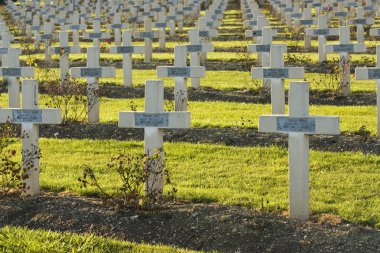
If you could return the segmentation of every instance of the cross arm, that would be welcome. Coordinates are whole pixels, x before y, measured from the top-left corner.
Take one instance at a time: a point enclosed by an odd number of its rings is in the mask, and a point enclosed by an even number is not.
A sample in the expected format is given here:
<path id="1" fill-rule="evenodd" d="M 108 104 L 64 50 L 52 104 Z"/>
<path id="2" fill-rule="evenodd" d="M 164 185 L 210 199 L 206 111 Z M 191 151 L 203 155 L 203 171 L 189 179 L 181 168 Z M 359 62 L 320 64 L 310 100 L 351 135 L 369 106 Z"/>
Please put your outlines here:
<path id="1" fill-rule="evenodd" d="M 89 77 L 102 78 L 111 78 L 116 76 L 116 71 L 115 67 L 101 67 L 95 68 L 79 67 L 75 67 L 70 69 L 72 78 L 85 78 Z"/>
<path id="2" fill-rule="evenodd" d="M 193 44 L 186 45 L 187 52 L 190 53 L 208 52 L 212 52 L 214 51 L 214 47 L 212 43 L 202 43 L 204 44 L 194 45 L 196 44 L 192 45 Z"/>
<path id="3" fill-rule="evenodd" d="M 81 48 L 78 46 L 68 46 L 62 47 L 58 46 L 49 47 L 53 54 L 80 54 L 81 52 Z"/>
<path id="4" fill-rule="evenodd" d="M 325 47 L 325 52 L 328 53 L 332 53 L 347 52 L 351 53 L 358 52 L 364 52 L 366 51 L 366 47 L 364 43 L 359 43 L 355 44 L 327 44 L 323 47 Z"/>
<path id="5" fill-rule="evenodd" d="M 205 76 L 205 67 L 203 66 L 182 67 L 167 66 L 158 66 L 157 69 L 157 76 L 166 78 L 167 77 L 181 77 L 188 78 L 186 77 L 196 78 L 200 78 Z"/>
<path id="6" fill-rule="evenodd" d="M 153 31 L 147 32 L 143 31 L 141 32 L 133 32 L 133 37 L 136 38 L 148 38 L 152 39 L 155 38 L 159 38 L 160 34 L 159 35 L 159 31 Z"/>
<path id="7" fill-rule="evenodd" d="M 32 109 L 10 108 L 5 109 L 0 109 L 0 123 L 23 123 L 44 124 L 61 124 L 62 120 L 61 109 Z"/>
<path id="8" fill-rule="evenodd" d="M 156 113 L 134 112 L 119 112 L 119 121 L 118 126 L 122 128 L 140 128 L 153 127 L 170 129 L 171 128 L 190 128 L 190 112 L 168 112 Z"/>
<path id="9" fill-rule="evenodd" d="M 271 79 L 303 79 L 305 75 L 305 72 L 303 67 L 296 67 L 276 68 L 269 68 L 271 67 L 263 68 L 259 68 L 253 67 L 251 71 L 253 80 L 254 79 L 260 79 L 264 78 Z"/>
<path id="10" fill-rule="evenodd" d="M 15 68 L 9 67 L 1 67 L 0 70 L 0 77 L 34 77 L 34 67 L 13 67 Z"/>
<path id="11" fill-rule="evenodd" d="M 109 39 L 110 37 L 110 33 L 108 32 L 92 32 L 88 33 L 85 33 L 84 36 L 85 39 Z"/>
<path id="12" fill-rule="evenodd" d="M 144 52 L 144 46 L 111 46 L 110 49 L 110 53 L 113 54 L 133 54 L 131 53 L 143 54 Z"/>
<path id="13" fill-rule="evenodd" d="M 380 68 L 377 68 L 373 67 L 371 68 L 355 68 L 355 76 L 357 80 L 380 80 Z"/>
<path id="14" fill-rule="evenodd" d="M 251 53 L 260 52 L 270 52 L 270 49 L 271 45 L 269 44 L 252 44 L 247 46 L 247 51 Z M 282 45 L 284 49 L 284 52 L 288 51 L 287 50 L 287 45 L 283 44 L 285 45 Z"/>
<path id="15" fill-rule="evenodd" d="M 321 29 L 311 28 L 307 28 L 306 31 L 306 35 L 309 36 L 338 36 L 339 34 L 339 29 L 337 28 L 331 28 Z"/>
<path id="16" fill-rule="evenodd" d="M 311 116 L 299 118 L 295 117 L 290 117 L 286 115 L 263 115 L 259 117 L 259 132 L 271 132 L 269 133 L 281 132 L 285 133 L 296 132 L 303 133 L 311 135 L 337 135 L 341 133 L 339 129 L 340 125 L 339 120 L 341 119 L 337 116 Z"/>

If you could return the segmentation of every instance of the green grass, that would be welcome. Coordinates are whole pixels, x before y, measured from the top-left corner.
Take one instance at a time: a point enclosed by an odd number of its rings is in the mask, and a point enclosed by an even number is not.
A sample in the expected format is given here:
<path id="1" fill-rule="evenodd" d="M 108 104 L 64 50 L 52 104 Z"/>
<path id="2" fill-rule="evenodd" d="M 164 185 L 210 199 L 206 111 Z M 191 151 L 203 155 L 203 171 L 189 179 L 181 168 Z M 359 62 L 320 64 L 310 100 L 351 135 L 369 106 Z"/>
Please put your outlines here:
<path id="1" fill-rule="evenodd" d="M 96 236 L 93 234 L 85 234 L 81 235 L 69 233 L 63 233 L 41 230 L 33 230 L 25 228 L 13 227 L 5 226 L 7 227 L 0 228 L 0 252 L 8 253 L 22 253 L 27 252 L 31 253 L 70 252 L 74 253 L 79 252 L 106 252 L 113 253 L 120 252 L 143 253 L 150 253 L 154 252 L 161 253 L 169 252 L 184 253 L 199 252 L 162 245 L 156 245 L 140 244 Z"/>
<path id="2" fill-rule="evenodd" d="M 191 112 L 191 123 L 192 127 L 198 127 L 203 128 L 212 127 L 216 128 L 235 127 L 249 127 L 258 128 L 258 117 L 263 114 L 271 114 L 271 105 L 266 104 L 241 103 L 212 101 L 202 102 L 190 101 L 188 110 Z M 340 116 L 341 127 L 341 131 L 346 132 L 356 132 L 364 125 L 370 131 L 372 135 L 376 135 L 376 106 L 336 106 L 312 105 L 310 108 L 310 115 Z M 100 107 L 101 122 L 118 122 L 118 113 L 121 111 L 131 111 L 131 103 L 137 106 L 137 110 L 144 111 L 144 98 L 134 99 L 118 99 L 102 98 Z M 4 95 L 0 97 L 0 107 L 6 107 L 7 103 L 7 96 Z M 40 105 L 44 105 L 46 100 L 40 98 Z M 248 119 L 252 121 L 251 123 L 242 125 L 243 122 L 247 123 Z"/>
<path id="3" fill-rule="evenodd" d="M 288 153 L 285 148 L 275 147 L 234 147 L 221 145 L 178 143 L 165 143 L 166 165 L 171 172 L 173 182 L 178 190 L 178 197 L 195 201 L 215 202 L 261 208 L 262 199 L 268 200 L 269 204 L 264 206 L 264 210 L 279 211 L 286 210 L 288 205 Z M 380 156 L 368 155 L 357 152 L 323 152 L 311 150 L 310 155 L 310 166 L 311 212 L 316 213 L 332 213 L 340 216 L 349 221 L 380 226 L 380 201 L 378 197 L 380 193 Z M 93 189 L 82 189 L 77 181 L 85 165 L 93 167 L 105 188 L 109 190 L 115 189 L 118 180 L 115 174 L 107 170 L 106 165 L 110 157 L 121 152 L 134 153 L 143 153 L 143 142 L 137 142 L 106 140 L 42 139 L 40 142 L 42 155 L 41 164 L 41 185 L 44 190 L 51 191 L 70 191 L 82 194 L 94 194 Z"/>

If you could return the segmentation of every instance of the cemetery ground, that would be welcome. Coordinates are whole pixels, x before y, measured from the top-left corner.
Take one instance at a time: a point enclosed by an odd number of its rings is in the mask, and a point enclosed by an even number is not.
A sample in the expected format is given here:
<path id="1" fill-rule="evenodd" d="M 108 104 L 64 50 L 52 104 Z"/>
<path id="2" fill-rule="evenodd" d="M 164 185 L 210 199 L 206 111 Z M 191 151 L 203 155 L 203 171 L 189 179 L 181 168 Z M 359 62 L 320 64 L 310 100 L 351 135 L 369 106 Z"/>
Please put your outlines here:
<path id="1" fill-rule="evenodd" d="M 139 129 L 119 129 L 117 125 L 119 111 L 143 110 L 145 80 L 157 78 L 155 68 L 162 65 L 173 65 L 173 47 L 177 44 L 186 43 L 187 25 L 176 41 L 168 39 L 166 50 L 154 49 L 153 62 L 144 64 L 141 55 L 134 55 L 133 88 L 122 88 L 121 56 L 108 54 L 110 43 L 102 43 L 101 66 L 117 66 L 116 78 L 100 79 L 102 97 L 100 107 L 101 122 L 97 124 L 73 123 L 62 126 L 44 126 L 40 128 L 42 195 L 33 197 L 5 196 L 0 198 L 0 251 L 4 248 L 11 252 L 89 251 L 108 252 L 126 251 L 139 252 L 187 252 L 198 251 L 245 252 L 253 248 L 260 252 L 378 252 L 380 243 L 380 173 L 380 144 L 376 134 L 376 87 L 372 81 L 352 81 L 352 96 L 342 97 L 336 93 L 338 73 L 324 64 L 317 64 L 317 44 L 313 41 L 313 49 L 305 51 L 302 40 L 292 39 L 293 34 L 279 27 L 280 33 L 275 42 L 288 44 L 290 53 L 286 57 L 286 65 L 305 66 L 307 71 L 305 79 L 311 83 L 310 115 L 340 115 L 342 135 L 330 137 L 311 137 L 310 172 L 311 220 L 305 223 L 287 219 L 288 197 L 288 156 L 286 135 L 258 133 L 258 115 L 270 113 L 270 96 L 262 92 L 260 82 L 252 81 L 249 70 L 258 63 L 255 54 L 244 53 L 250 41 L 244 37 L 240 12 L 235 4 L 230 4 L 225 14 L 219 37 L 214 41 L 215 53 L 208 53 L 206 78 L 201 80 L 201 90 L 189 89 L 189 110 L 192 114 L 191 129 L 164 131 L 165 166 L 169 169 L 174 187 L 178 190 L 176 197 L 157 210 L 132 210 L 106 205 L 102 200 L 102 196 L 94 187 L 82 188 L 78 181 L 85 165 L 94 168 L 103 187 L 110 192 L 115 192 L 116 173 L 107 170 L 106 165 L 111 157 L 121 152 L 137 154 L 143 151 L 143 131 Z M 37 75 L 41 86 L 40 105 L 49 104 L 49 96 L 43 86 L 58 82 L 58 57 L 54 56 L 52 61 L 44 62 L 42 51 L 27 49 L 23 37 L 16 37 L 15 45 L 23 48 L 22 65 L 38 65 Z M 375 66 L 374 47 L 377 41 L 367 41 L 368 53 L 351 56 L 353 66 Z M 173 111 L 173 79 L 165 79 L 165 110 Z M 70 56 L 71 66 L 83 66 L 87 63 L 85 53 Z M 0 107 L 7 107 L 6 87 L 1 88 Z M 10 148 L 20 151 L 21 141 L 17 141 Z M 91 42 L 81 42 L 81 47 L 89 47 Z M 332 62 L 336 55 L 329 55 L 328 59 Z M 157 49 L 158 43 L 152 43 Z M 285 84 L 288 90 L 289 80 Z"/>

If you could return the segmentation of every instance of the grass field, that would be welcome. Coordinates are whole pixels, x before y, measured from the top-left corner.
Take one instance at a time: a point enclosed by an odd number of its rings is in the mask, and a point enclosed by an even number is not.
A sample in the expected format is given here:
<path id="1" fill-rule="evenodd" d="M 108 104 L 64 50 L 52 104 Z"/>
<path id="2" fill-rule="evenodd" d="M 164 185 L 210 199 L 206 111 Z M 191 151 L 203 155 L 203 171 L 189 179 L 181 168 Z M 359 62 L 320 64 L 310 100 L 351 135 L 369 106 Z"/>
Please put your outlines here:
<path id="1" fill-rule="evenodd" d="M 164 147 L 167 167 L 171 173 L 172 181 L 178 190 L 177 197 L 194 202 L 216 202 L 228 205 L 234 205 L 278 213 L 286 211 L 288 207 L 288 153 L 286 149 L 278 146 L 264 147 L 236 147 L 213 144 L 196 144 L 177 142 L 173 143 L 165 142 Z M 310 150 L 310 206 L 312 214 L 321 214 L 326 213 L 338 215 L 346 221 L 380 228 L 380 157 L 359 152 L 325 152 Z M 103 186 L 115 194 L 118 180 L 116 173 L 107 170 L 105 166 L 111 157 L 121 152 L 136 153 L 143 153 L 143 142 L 108 140 L 49 139 L 41 137 L 41 186 L 44 191 L 55 192 L 70 192 L 87 196 L 100 196 L 93 188 L 82 189 L 77 180 L 82 174 L 83 166 L 89 166 L 94 168 Z M 253 43 L 250 38 L 238 39 L 245 35 L 239 10 L 227 10 L 220 29 L 219 37 L 212 42 L 216 51 L 207 54 L 208 67 L 212 68 L 206 71 L 206 77 L 201 80 L 202 87 L 223 91 L 257 90 L 262 81 L 252 81 L 250 73 L 247 67 L 257 63 L 257 55 L 246 53 L 247 45 Z M 2 227 L 0 231 L 0 252 L 185 252 L 195 252 L 168 246 L 140 244 L 95 236 L 94 234 L 72 234 L 12 227 Z M 263 104 L 213 101 L 211 97 L 209 102 L 189 101 L 189 110 L 191 114 L 191 126 L 198 128 L 248 128 L 257 129 L 259 115 L 271 113 L 270 104 Z M 346 133 L 356 133 L 363 125 L 374 137 L 376 133 L 376 106 L 350 106 L 310 105 L 310 115 L 340 115 L 341 132 Z M 279 37 L 274 39 L 274 44 L 287 44 L 295 61 L 284 63 L 295 65 L 302 61 L 310 66 L 318 64 L 318 55 L 315 51 L 317 44 L 316 37 L 312 42 L 313 51 L 309 52 L 305 50 L 303 40 L 291 39 L 292 34 L 280 23 L 271 18 L 271 23 L 279 28 Z M 130 111 L 132 102 L 139 110 L 143 110 L 144 98 L 116 99 L 104 97 L 101 101 L 101 123 L 117 122 L 119 111 Z M 183 31 L 166 44 L 167 50 L 158 51 L 158 42 L 154 41 L 153 65 L 173 65 L 173 50 L 175 45 L 187 44 L 187 32 L 191 27 L 185 26 Z M 336 89 L 328 81 L 333 76 L 317 73 L 306 73 L 305 80 L 310 82 L 311 90 L 326 91 Z M 135 87 L 143 87 L 148 79 L 157 79 L 155 67 L 143 69 L 133 66 L 133 82 Z M 113 43 L 101 42 L 102 52 L 100 56 L 102 63 L 109 66 L 115 66 L 122 61 L 122 56 L 108 53 Z M 35 77 L 41 82 L 59 79 L 59 69 L 36 65 Z M 376 93 L 376 83 L 372 81 L 356 81 L 354 75 L 351 75 L 351 91 L 355 93 L 363 92 Z M 353 64 L 374 65 L 375 55 L 369 52 L 362 54 L 355 54 L 350 57 Z M 122 85 L 122 69 L 117 69 L 115 78 L 100 79 L 100 85 Z M 44 59 L 44 54 L 39 53 L 30 55 L 21 55 L 20 60 L 31 65 Z M 81 62 L 85 66 L 86 54 L 70 55 L 70 62 Z M 0 99 L 0 107 L 7 108 L 7 94 L 1 94 Z M 373 48 L 379 42 L 374 39 L 366 40 L 367 47 Z M 142 64 L 143 55 L 133 55 L 134 63 Z M 163 79 L 166 87 L 174 87 L 173 79 Z M 82 48 L 89 48 L 93 44 L 87 41 L 79 43 Z M 45 107 L 46 99 L 42 94 L 40 98 L 40 107 Z M 26 49 L 25 44 L 16 42 L 12 46 Z M 11 147 L 19 151 L 22 145 L 19 141 Z M 329 61 L 336 60 L 338 54 L 327 55 Z M 290 82 L 295 80 L 285 80 L 285 86 L 288 91 Z M 55 55 L 52 59 L 55 63 L 59 61 L 59 56 Z M 144 45 L 140 39 L 133 44 Z M 338 43 L 330 38 L 328 43 Z"/>

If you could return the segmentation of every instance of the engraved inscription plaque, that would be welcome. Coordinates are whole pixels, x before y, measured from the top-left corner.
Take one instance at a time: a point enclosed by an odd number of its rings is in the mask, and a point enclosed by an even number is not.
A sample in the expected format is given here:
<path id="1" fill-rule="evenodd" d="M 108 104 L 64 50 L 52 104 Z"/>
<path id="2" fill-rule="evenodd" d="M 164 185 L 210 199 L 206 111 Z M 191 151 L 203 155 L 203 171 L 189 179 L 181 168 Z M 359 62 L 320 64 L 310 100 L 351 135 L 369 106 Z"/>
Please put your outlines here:
<path id="1" fill-rule="evenodd" d="M 140 32 L 140 37 L 143 38 L 154 38 L 154 33 L 152 32 Z"/>
<path id="2" fill-rule="evenodd" d="M 42 39 L 40 40 L 50 40 L 54 37 L 53 36 L 52 34 L 42 34 L 40 38 Z"/>
<path id="3" fill-rule="evenodd" d="M 380 79 L 380 69 L 368 69 L 368 78 L 371 79 Z"/>
<path id="4" fill-rule="evenodd" d="M 202 52 L 202 45 L 187 45 L 186 48 L 187 46 L 187 51 L 190 53 L 198 52 Z"/>
<path id="5" fill-rule="evenodd" d="M 40 26 L 36 25 L 34 26 L 32 26 L 31 29 L 33 31 L 39 31 L 40 30 Z"/>
<path id="6" fill-rule="evenodd" d="M 256 45 L 256 51 L 259 52 L 270 52 L 270 45 Z"/>
<path id="7" fill-rule="evenodd" d="M 7 77 L 20 77 L 21 75 L 21 68 L 3 68 L 2 71 L 2 76 Z"/>
<path id="8" fill-rule="evenodd" d="M 122 28 L 122 24 L 112 24 L 111 27 L 113 29 L 121 29 Z"/>
<path id="9" fill-rule="evenodd" d="M 270 78 L 277 79 L 284 78 L 289 78 L 289 71 L 288 69 L 280 68 L 272 68 L 268 69 L 263 69 L 263 78 Z"/>
<path id="10" fill-rule="evenodd" d="M 98 78 L 102 76 L 102 69 L 100 68 L 81 68 L 81 77 L 96 77 Z"/>
<path id="11" fill-rule="evenodd" d="M 8 52 L 8 48 L 0 48 L 0 54 L 7 54 Z"/>
<path id="12" fill-rule="evenodd" d="M 159 23 L 155 23 L 155 27 L 158 28 L 165 28 L 166 27 L 166 23 L 165 22 L 161 22 Z"/>
<path id="13" fill-rule="evenodd" d="M 135 113 L 135 126 L 138 127 L 168 127 L 169 123 L 169 117 L 168 113 Z"/>
<path id="14" fill-rule="evenodd" d="M 346 17 L 347 16 L 347 12 L 335 12 L 335 16 L 338 17 Z"/>
<path id="15" fill-rule="evenodd" d="M 42 110 L 34 109 L 33 110 L 29 109 L 19 109 L 13 111 L 13 122 L 16 123 L 41 123 L 42 121 Z"/>
<path id="16" fill-rule="evenodd" d="M 92 39 L 100 39 L 102 36 L 102 34 L 100 33 L 89 33 L 89 38 Z"/>
<path id="17" fill-rule="evenodd" d="M 117 48 L 117 53 L 124 54 L 134 53 L 134 47 L 132 46 L 120 46 L 118 47 Z"/>
<path id="18" fill-rule="evenodd" d="M 277 120 L 277 131 L 288 132 L 302 132 L 315 133 L 316 129 L 315 128 L 315 119 L 311 118 L 306 118 L 286 117 L 278 117 Z"/>
<path id="19" fill-rule="evenodd" d="M 168 76 L 171 77 L 189 77 L 190 75 L 190 68 L 188 67 L 182 67 L 184 68 L 176 67 L 171 67 L 169 68 L 168 69 Z"/>
<path id="20" fill-rule="evenodd" d="M 339 45 L 334 45 L 333 48 L 334 52 L 353 52 L 354 50 L 354 45 L 352 44 L 343 44 Z"/>
<path id="21" fill-rule="evenodd" d="M 291 13 L 291 18 L 301 18 L 302 17 L 302 13 L 293 13 L 292 15 Z"/>
<path id="22" fill-rule="evenodd" d="M 366 19 L 356 19 L 352 21 L 354 22 L 352 23 L 356 24 L 360 24 L 364 25 L 368 22 L 367 21 Z"/>
<path id="23" fill-rule="evenodd" d="M 312 25 L 313 24 L 313 20 L 300 20 L 300 24 L 303 25 Z"/>
<path id="24" fill-rule="evenodd" d="M 80 30 L 80 25 L 71 25 L 70 28 L 72 30 Z"/>
<path id="25" fill-rule="evenodd" d="M 316 29 L 315 31 L 314 29 L 314 34 L 317 35 L 329 35 L 329 29 Z"/>
<path id="26" fill-rule="evenodd" d="M 199 31 L 199 36 L 202 37 L 209 37 L 209 32 L 207 31 Z"/>

